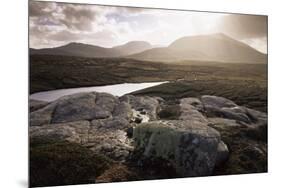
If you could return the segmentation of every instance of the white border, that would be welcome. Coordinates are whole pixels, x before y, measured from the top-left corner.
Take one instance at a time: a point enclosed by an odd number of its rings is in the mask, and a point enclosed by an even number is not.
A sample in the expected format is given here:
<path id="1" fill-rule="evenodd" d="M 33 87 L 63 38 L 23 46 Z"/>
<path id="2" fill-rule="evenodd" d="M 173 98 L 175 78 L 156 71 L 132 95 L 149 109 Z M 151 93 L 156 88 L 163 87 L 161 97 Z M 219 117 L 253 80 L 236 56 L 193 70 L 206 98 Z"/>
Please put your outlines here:
<path id="1" fill-rule="evenodd" d="M 269 112 L 269 173 L 265 174 L 259 174 L 197 178 L 191 178 L 168 180 L 146 181 L 135 182 L 86 185 L 67 187 L 92 187 L 141 188 L 149 186 L 160 187 L 214 187 L 218 188 L 223 187 L 235 188 L 240 187 L 277 187 L 280 182 L 278 178 L 280 177 L 280 143 L 279 136 L 281 132 L 280 127 L 280 98 L 281 94 L 280 89 L 279 77 L 281 69 L 280 51 L 281 45 L 280 36 L 281 32 L 280 27 L 280 21 L 281 17 L 278 2 L 277 0 L 184 0 L 140 0 L 138 1 L 126 0 L 67 0 L 67 2 L 92 3 L 97 4 L 120 5 L 144 7 L 195 10 L 255 14 L 264 14 L 269 15 Z M 26 0 L 8 0 L 1 2 L 0 14 L 1 24 L 1 74 L 0 72 L 1 80 L 1 124 L 0 141 L 1 145 L 0 164 L 0 187 L 27 187 L 27 99 L 28 67 L 27 46 L 28 42 L 27 25 L 27 14 L 28 4 Z"/>

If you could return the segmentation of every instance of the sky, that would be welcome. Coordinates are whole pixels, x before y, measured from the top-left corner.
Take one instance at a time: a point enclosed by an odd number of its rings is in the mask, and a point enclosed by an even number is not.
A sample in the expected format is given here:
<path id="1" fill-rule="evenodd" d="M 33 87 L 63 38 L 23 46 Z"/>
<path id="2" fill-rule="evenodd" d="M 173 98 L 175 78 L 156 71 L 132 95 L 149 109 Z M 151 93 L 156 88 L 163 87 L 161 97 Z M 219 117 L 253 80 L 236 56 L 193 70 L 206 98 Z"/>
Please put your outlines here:
<path id="1" fill-rule="evenodd" d="M 178 38 L 185 36 L 201 35 L 217 33 L 223 33 L 229 36 L 247 44 L 264 53 L 267 53 L 267 17 L 260 16 L 216 13 L 172 10 L 117 7 L 94 5 L 71 4 L 63 3 L 30 1 L 29 14 L 30 47 L 38 49 L 41 48 L 47 48 L 61 46 L 73 42 L 78 42 L 106 47 L 111 47 L 124 44 L 130 41 L 146 41 L 155 46 L 167 46 Z"/>

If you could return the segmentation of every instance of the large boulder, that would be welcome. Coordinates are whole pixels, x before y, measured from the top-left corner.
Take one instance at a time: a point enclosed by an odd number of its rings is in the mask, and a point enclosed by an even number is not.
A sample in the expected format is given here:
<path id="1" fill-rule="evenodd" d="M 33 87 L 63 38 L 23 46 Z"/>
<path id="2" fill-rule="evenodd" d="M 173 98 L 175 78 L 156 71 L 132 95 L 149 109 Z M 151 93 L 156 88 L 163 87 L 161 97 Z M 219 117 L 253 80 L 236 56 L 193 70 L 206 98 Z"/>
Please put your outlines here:
<path id="1" fill-rule="evenodd" d="M 216 164 L 219 153 L 218 149 L 221 142 L 219 133 L 212 128 L 208 127 L 205 123 L 187 120 L 183 121 L 172 120 L 170 121 L 154 121 L 138 125 L 134 130 L 135 154 L 140 161 L 139 164 L 149 164 L 149 162 L 153 163 L 159 160 L 164 160 L 172 166 L 180 177 L 193 176 L 198 176 L 211 175 Z"/>
<path id="2" fill-rule="evenodd" d="M 66 140 L 67 141 L 75 143 L 83 144 L 88 142 L 88 131 L 90 128 L 90 122 L 88 121 L 78 121 L 74 122 L 63 123 L 53 124 L 48 124 L 41 126 L 36 126 L 30 127 L 29 132 L 31 140 L 32 139 L 43 138 L 51 140 L 60 141 Z"/>
<path id="3" fill-rule="evenodd" d="M 82 120 L 104 119 L 110 117 L 116 103 L 117 99 L 113 96 L 109 94 L 101 93 L 98 94 L 94 93 L 80 93 L 78 94 L 70 95 L 59 99 L 56 101 L 57 105 L 52 118 L 52 123 L 58 123 L 75 121 Z"/>
<path id="4" fill-rule="evenodd" d="M 47 124 L 42 126 L 36 126 L 30 127 L 29 131 L 31 139 L 41 139 L 57 141 L 67 141 L 73 143 L 77 143 L 81 145 L 89 148 L 93 151 L 97 153 L 103 154 L 115 160 L 124 161 L 129 155 L 133 148 L 130 139 L 128 139 L 127 134 L 125 130 L 130 124 L 126 119 L 118 118 L 111 118 L 113 119 L 93 120 L 92 122 L 86 121 L 78 121 L 72 122 L 51 124 Z"/>
<path id="5" fill-rule="evenodd" d="M 221 97 L 205 95 L 201 97 L 201 99 L 205 112 L 208 117 L 221 117 L 227 119 L 231 119 L 243 122 L 248 124 L 252 123 L 252 121 L 250 117 L 249 117 L 245 108 L 239 106 L 232 101 L 228 99 Z"/>
<path id="6" fill-rule="evenodd" d="M 40 109 L 30 113 L 29 119 L 30 121 L 30 126 L 42 126 L 42 125 L 51 123 L 53 113 L 55 109 L 56 105 L 56 103 L 52 103 Z"/>

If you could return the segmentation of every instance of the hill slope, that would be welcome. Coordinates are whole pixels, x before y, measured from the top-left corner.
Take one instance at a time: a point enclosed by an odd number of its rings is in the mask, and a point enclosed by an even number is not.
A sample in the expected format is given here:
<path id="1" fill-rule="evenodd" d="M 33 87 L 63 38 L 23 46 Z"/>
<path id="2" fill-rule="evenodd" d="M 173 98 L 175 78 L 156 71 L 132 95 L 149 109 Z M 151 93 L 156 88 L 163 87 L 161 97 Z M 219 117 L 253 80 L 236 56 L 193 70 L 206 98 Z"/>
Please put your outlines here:
<path id="1" fill-rule="evenodd" d="M 53 48 L 37 49 L 30 49 L 30 54 L 33 55 L 37 55 L 41 54 L 48 55 L 58 55 L 69 56 L 90 57 L 115 57 L 126 56 L 131 54 L 138 53 L 151 48 L 151 46 L 149 43 L 142 41 L 132 41 L 122 45 L 111 48 L 105 48 L 103 47 L 86 44 L 73 42 L 63 46 Z"/>
<path id="2" fill-rule="evenodd" d="M 147 50 L 146 51 L 128 56 L 131 58 L 142 60 L 155 61 L 175 61 L 192 60 L 209 61 L 228 62 L 251 63 L 262 63 L 266 62 L 266 55 L 243 43 L 233 39 L 223 34 L 214 34 L 210 35 L 191 36 L 183 37 L 175 41 L 165 48 L 155 48 Z"/>

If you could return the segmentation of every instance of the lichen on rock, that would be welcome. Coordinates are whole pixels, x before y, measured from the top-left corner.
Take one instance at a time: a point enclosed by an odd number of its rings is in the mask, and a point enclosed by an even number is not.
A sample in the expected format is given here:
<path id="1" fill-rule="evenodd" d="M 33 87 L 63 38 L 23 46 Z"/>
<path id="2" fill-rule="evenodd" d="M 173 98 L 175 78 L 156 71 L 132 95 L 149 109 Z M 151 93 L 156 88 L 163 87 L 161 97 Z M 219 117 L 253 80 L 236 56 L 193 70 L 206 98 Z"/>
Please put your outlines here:
<path id="1" fill-rule="evenodd" d="M 218 144 L 221 142 L 219 133 L 215 130 L 202 123 L 189 121 L 181 121 L 173 120 L 171 121 L 155 121 L 138 125 L 134 131 L 134 135 L 136 155 L 139 155 L 140 160 L 148 160 L 153 161 L 158 159 L 156 158 L 164 159 L 170 162 L 180 177 L 193 176 L 198 176 L 211 175 L 216 163 L 218 152 Z"/>

